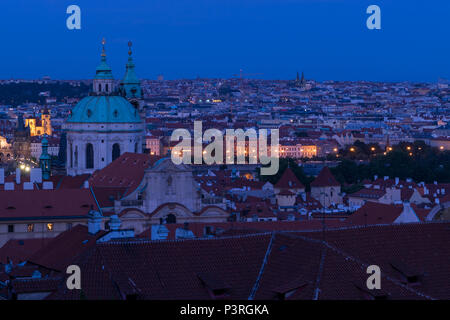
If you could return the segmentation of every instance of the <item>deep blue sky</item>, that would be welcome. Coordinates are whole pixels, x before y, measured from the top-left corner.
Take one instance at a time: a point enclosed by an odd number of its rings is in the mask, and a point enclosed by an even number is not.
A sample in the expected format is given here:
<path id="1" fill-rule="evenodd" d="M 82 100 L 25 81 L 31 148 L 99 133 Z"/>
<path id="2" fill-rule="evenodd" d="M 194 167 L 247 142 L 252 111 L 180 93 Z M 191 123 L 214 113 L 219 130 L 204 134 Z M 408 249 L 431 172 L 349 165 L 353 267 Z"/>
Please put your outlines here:
<path id="1" fill-rule="evenodd" d="M 211 0 L 0 0 L 0 24 L 2 49 L 0 53 L 0 78 L 37 78 L 49 74 L 52 78 L 69 79 L 92 78 L 100 56 L 102 36 L 106 37 L 108 61 L 116 78 L 122 77 L 127 57 L 127 41 L 132 40 L 134 44 L 134 55 L 138 77 L 154 79 L 160 73 L 167 79 L 205 77 L 230 77 L 241 69 L 248 73 L 264 73 L 258 78 L 275 79 L 295 78 L 295 72 L 303 70 L 307 78 L 319 80 L 436 81 L 439 76 L 450 78 L 450 0 Z M 371 30 L 366 29 L 366 7 L 371 4 L 380 5 L 382 15 L 382 30 Z M 66 9 L 71 3 L 81 7 L 81 30 L 70 31 L 66 27 Z"/>

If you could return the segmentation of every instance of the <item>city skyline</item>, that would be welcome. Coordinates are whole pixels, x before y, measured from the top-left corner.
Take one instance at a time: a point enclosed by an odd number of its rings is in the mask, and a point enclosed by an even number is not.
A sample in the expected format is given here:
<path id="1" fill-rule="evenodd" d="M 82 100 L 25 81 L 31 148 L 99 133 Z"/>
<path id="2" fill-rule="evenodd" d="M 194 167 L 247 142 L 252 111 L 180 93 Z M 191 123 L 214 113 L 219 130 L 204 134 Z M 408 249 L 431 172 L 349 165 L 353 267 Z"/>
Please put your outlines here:
<path id="1" fill-rule="evenodd" d="M 139 70 L 138 77 L 145 79 L 155 79 L 162 73 L 165 79 L 231 78 L 242 69 L 244 73 L 259 74 L 248 78 L 289 80 L 295 78 L 295 73 L 304 71 L 307 79 L 318 80 L 396 82 L 400 81 L 423 82 L 435 82 L 440 78 L 449 78 L 450 63 L 447 58 L 450 46 L 445 40 L 448 28 L 444 23 L 447 3 L 441 0 L 433 6 L 416 1 L 391 3 L 378 0 L 382 13 L 382 30 L 369 30 L 364 26 L 368 16 L 365 11 L 370 1 L 284 1 L 280 3 L 272 1 L 219 1 L 212 4 L 202 1 L 192 3 L 181 1 L 141 3 L 131 0 L 127 8 L 120 8 L 117 1 L 99 1 L 94 4 L 83 0 L 76 3 L 81 9 L 81 30 L 68 30 L 65 25 L 67 17 L 66 8 L 70 3 L 66 1 L 42 1 L 38 4 L 21 1 L 2 4 L 4 15 L 0 24 L 4 29 L 14 28 L 14 32 L 5 33 L 4 39 L 7 49 L 0 53 L 1 68 L 0 79 L 36 79 L 48 75 L 54 79 L 92 79 L 92 67 L 97 65 L 101 48 L 100 40 L 105 36 L 108 59 L 117 80 L 123 72 L 127 57 L 127 41 L 133 41 L 133 55 Z"/>

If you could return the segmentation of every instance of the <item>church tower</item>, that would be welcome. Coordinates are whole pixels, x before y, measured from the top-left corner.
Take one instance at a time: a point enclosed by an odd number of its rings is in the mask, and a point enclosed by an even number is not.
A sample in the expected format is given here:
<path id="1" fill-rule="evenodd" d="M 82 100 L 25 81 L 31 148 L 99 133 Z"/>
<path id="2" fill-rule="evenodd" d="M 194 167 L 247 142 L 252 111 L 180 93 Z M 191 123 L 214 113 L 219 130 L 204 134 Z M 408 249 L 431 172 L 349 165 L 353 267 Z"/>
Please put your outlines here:
<path id="1" fill-rule="evenodd" d="M 114 89 L 114 80 L 111 69 L 106 61 L 105 42 L 103 38 L 102 47 L 101 62 L 97 68 L 93 84 L 93 90 L 88 97 L 83 98 L 73 109 L 63 128 L 67 136 L 67 146 L 66 169 L 68 175 L 91 174 L 95 171 L 103 168 L 119 157 L 123 152 L 141 153 L 144 139 L 144 125 L 137 109 Z"/>
<path id="2" fill-rule="evenodd" d="M 42 170 L 42 176 L 43 180 L 48 180 L 50 177 L 51 173 L 51 169 L 50 165 L 51 159 L 50 155 L 48 153 L 48 141 L 45 135 L 41 142 L 42 144 L 42 152 L 40 158 L 39 157 L 40 166 Z"/>
<path id="3" fill-rule="evenodd" d="M 126 65 L 126 71 L 124 77 L 120 83 L 119 91 L 122 96 L 129 100 L 131 104 L 135 106 L 139 110 L 141 117 L 145 116 L 144 111 L 142 107 L 142 97 L 143 97 L 141 88 L 140 81 L 137 77 L 135 71 L 135 67 L 132 56 L 132 43 L 130 40 L 128 43 L 129 50 L 128 53 L 128 61 Z"/>
<path id="4" fill-rule="evenodd" d="M 112 70 L 106 62 L 106 58 L 105 45 L 106 42 L 104 38 L 102 41 L 102 47 L 101 62 L 96 69 L 96 73 L 95 77 L 93 81 L 93 94 L 100 95 L 108 95 L 114 93 L 114 79 L 112 74 Z"/>

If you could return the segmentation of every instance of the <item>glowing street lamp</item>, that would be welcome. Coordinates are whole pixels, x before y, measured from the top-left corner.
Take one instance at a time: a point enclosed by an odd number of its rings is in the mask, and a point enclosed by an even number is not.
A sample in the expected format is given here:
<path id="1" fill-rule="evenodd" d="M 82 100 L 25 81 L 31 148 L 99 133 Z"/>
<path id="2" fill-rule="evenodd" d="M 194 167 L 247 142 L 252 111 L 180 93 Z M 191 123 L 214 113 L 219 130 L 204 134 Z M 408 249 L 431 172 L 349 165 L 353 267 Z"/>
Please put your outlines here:
<path id="1" fill-rule="evenodd" d="M 351 152 L 354 152 L 355 150 L 354 146 L 353 148 L 352 146 L 350 149 Z"/>

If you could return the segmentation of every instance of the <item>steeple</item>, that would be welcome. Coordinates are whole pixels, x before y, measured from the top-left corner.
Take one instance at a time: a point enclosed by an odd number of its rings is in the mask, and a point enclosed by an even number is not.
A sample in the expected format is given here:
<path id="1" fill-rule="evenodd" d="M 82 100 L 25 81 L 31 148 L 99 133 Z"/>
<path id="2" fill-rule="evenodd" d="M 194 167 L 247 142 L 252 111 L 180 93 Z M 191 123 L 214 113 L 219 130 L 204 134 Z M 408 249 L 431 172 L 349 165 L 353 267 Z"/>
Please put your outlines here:
<path id="1" fill-rule="evenodd" d="M 51 170 L 50 165 L 51 158 L 49 154 L 48 153 L 48 141 L 45 134 L 44 134 L 44 138 L 42 140 L 42 152 L 40 158 L 39 157 L 40 162 L 40 166 L 42 170 L 42 178 L 47 181 L 50 177 Z"/>
<path id="2" fill-rule="evenodd" d="M 135 73 L 135 66 L 132 57 L 132 42 L 129 40 L 128 45 L 129 49 L 128 54 L 129 55 L 127 64 L 126 65 L 126 71 L 123 79 L 120 84 L 120 90 L 123 96 L 129 99 L 140 99 L 142 96 L 142 92 L 140 82 Z"/>
<path id="3" fill-rule="evenodd" d="M 101 60 L 100 64 L 96 67 L 96 74 L 94 78 L 93 85 L 93 92 L 99 95 L 106 95 L 111 94 L 114 90 L 114 80 L 111 69 L 106 61 L 106 54 L 105 47 L 106 41 L 103 37 L 102 42 L 102 49 Z"/>

